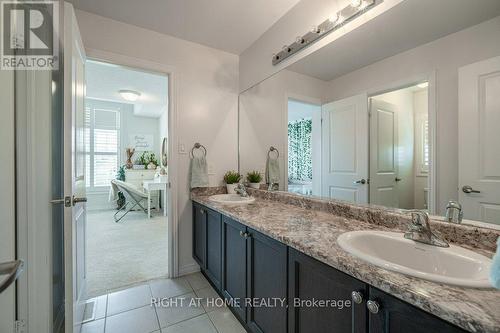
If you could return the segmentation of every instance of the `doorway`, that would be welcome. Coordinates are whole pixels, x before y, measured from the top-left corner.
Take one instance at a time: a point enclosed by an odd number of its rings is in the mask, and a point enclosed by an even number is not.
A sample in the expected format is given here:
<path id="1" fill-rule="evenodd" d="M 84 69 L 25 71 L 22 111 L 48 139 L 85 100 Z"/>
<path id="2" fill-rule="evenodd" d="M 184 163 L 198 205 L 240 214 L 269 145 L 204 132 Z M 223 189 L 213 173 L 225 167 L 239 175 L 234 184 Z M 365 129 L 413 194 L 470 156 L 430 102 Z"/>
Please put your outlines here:
<path id="1" fill-rule="evenodd" d="M 289 192 L 305 195 L 320 195 L 321 179 L 321 106 L 308 102 L 301 101 L 293 99 L 288 99 L 288 169 L 287 174 Z"/>
<path id="2" fill-rule="evenodd" d="M 369 143 L 369 203 L 389 207 L 405 209 L 429 209 L 429 171 L 430 161 L 428 99 L 428 82 L 423 82 L 416 85 L 369 97 Z"/>
<path id="3" fill-rule="evenodd" d="M 168 212 L 167 208 L 168 164 L 167 152 L 169 107 L 168 96 L 169 76 L 137 69 L 89 59 L 86 63 L 85 124 L 85 152 L 87 205 L 86 252 L 87 297 L 96 297 L 124 287 L 157 278 L 168 277 Z"/>

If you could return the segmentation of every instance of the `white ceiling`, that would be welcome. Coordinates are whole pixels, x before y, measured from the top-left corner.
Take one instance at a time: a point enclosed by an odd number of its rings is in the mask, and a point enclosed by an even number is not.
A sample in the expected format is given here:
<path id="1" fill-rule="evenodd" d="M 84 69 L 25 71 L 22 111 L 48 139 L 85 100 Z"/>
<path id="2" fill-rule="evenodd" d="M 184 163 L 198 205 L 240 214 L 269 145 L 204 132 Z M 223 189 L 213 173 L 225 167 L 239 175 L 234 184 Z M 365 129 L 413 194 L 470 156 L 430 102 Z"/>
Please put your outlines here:
<path id="1" fill-rule="evenodd" d="M 300 0 L 175 0 L 150 0 L 146 1 L 134 0 L 69 0 L 76 8 L 99 15 L 176 37 L 205 45 L 239 55 L 264 33 L 282 16 Z"/>
<path id="2" fill-rule="evenodd" d="M 86 97 L 96 99 L 130 104 L 134 104 L 134 114 L 138 116 L 159 118 L 167 109 L 168 105 L 168 77 L 160 75 L 128 68 L 116 65 L 92 61 L 87 61 L 86 66 Z M 121 90 L 133 90 L 142 94 L 136 102 L 131 102 L 124 100 L 118 91 Z"/>
<path id="3" fill-rule="evenodd" d="M 500 0 L 406 0 L 393 8 L 305 58 L 290 66 L 289 70 L 314 77 L 325 81 L 329 81 L 355 70 L 383 59 L 437 39 L 500 15 Z"/>

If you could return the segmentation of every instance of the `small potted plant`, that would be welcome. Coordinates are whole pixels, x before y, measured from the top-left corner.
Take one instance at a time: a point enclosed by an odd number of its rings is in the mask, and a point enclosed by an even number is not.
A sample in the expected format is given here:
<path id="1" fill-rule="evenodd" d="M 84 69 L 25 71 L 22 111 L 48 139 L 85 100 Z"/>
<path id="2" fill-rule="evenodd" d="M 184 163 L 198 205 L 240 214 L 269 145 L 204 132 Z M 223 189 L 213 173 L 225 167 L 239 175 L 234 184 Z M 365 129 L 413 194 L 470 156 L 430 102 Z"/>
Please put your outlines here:
<path id="1" fill-rule="evenodd" d="M 258 171 L 252 171 L 248 173 L 247 174 L 246 178 L 251 188 L 259 189 L 260 187 L 260 183 L 262 179 L 262 176 L 260 172 Z"/>
<path id="2" fill-rule="evenodd" d="M 241 176 L 238 172 L 234 171 L 228 171 L 224 176 L 224 181 L 226 184 L 228 194 L 235 194 L 236 192 L 235 190 L 238 184 L 242 177 Z"/>

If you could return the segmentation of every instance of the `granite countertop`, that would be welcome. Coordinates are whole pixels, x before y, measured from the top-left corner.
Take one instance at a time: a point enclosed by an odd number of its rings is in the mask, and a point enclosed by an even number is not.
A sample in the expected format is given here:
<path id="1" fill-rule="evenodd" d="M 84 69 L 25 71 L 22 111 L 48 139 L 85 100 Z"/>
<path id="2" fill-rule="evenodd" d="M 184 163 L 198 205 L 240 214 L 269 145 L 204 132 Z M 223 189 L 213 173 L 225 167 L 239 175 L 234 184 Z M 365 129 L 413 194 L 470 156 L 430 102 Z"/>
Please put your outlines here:
<path id="1" fill-rule="evenodd" d="M 328 212 L 308 209 L 289 204 L 256 197 L 255 203 L 243 205 L 220 204 L 209 200 L 207 195 L 192 193 L 192 200 L 204 205 L 264 234 L 375 287 L 464 329 L 473 332 L 500 332 L 500 291 L 493 289 L 475 289 L 446 285 L 415 278 L 381 268 L 350 255 L 337 244 L 337 237 L 344 232 L 359 230 L 399 231 L 385 226 L 345 217 L 334 215 Z M 491 256 L 494 254 L 483 249 L 481 253 Z"/>

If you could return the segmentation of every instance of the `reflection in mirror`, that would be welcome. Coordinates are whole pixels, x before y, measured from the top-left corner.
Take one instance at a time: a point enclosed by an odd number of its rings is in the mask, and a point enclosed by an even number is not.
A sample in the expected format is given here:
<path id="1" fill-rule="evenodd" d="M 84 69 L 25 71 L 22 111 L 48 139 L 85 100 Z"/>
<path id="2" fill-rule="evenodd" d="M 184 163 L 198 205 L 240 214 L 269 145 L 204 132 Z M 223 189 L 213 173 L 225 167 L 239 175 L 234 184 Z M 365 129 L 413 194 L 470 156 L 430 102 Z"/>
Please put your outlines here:
<path id="1" fill-rule="evenodd" d="M 239 109 L 239 164 L 241 173 L 256 171 L 265 174 L 269 167 L 267 157 L 270 146 L 276 147 L 280 153 L 277 159 L 278 189 L 303 195 L 331 198 L 361 204 L 369 204 L 402 209 L 423 209 L 458 223 L 463 213 L 464 223 L 470 223 L 474 220 L 500 225 L 500 157 L 498 147 L 500 135 L 500 46 L 498 39 L 500 20 L 500 3 L 492 6 L 491 17 L 485 16 L 471 4 L 463 2 L 460 9 L 468 13 L 468 24 L 458 12 L 448 19 L 449 24 L 446 28 L 439 24 L 440 16 L 429 17 L 426 26 L 412 25 L 412 33 L 428 32 L 427 45 L 415 37 L 379 33 L 375 43 L 364 31 L 378 31 L 376 19 L 304 57 L 241 94 Z M 411 17 L 411 6 L 387 15 Z M 409 21 L 395 18 L 394 30 L 407 28 Z M 403 39 L 409 48 L 404 50 L 387 45 L 400 45 Z M 420 2 L 409 2 L 414 6 L 420 6 Z"/>

